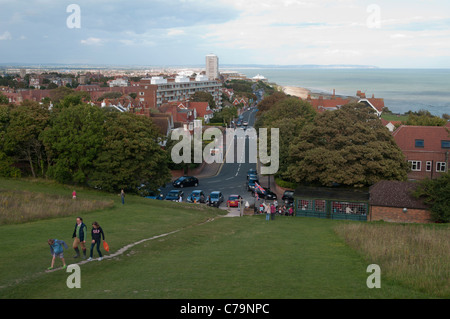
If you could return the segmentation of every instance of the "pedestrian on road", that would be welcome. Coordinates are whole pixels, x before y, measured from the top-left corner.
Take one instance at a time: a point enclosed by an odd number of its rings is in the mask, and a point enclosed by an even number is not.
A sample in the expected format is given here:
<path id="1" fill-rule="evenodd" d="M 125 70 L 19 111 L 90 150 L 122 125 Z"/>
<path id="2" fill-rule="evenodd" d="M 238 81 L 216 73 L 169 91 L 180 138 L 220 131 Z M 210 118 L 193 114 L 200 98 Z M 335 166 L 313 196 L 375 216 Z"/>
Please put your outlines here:
<path id="1" fill-rule="evenodd" d="M 86 258 L 86 247 L 85 245 L 87 237 L 87 228 L 85 224 L 84 225 L 83 220 L 81 217 L 77 217 L 77 219 L 74 230 L 72 238 L 74 238 L 73 247 L 76 253 L 77 254 L 73 257 L 77 259 L 80 255 L 80 254 L 78 246 L 81 246 L 83 253 L 84 258 Z"/>
<path id="2" fill-rule="evenodd" d="M 101 239 L 105 240 L 104 232 L 98 223 L 99 222 L 94 222 L 92 225 L 91 235 L 92 239 L 90 251 L 90 256 L 88 260 L 91 261 L 93 256 L 93 250 L 95 245 L 96 247 L 97 251 L 99 255 L 99 259 L 97 260 L 101 261 L 102 259 L 102 254 L 100 249 Z"/>

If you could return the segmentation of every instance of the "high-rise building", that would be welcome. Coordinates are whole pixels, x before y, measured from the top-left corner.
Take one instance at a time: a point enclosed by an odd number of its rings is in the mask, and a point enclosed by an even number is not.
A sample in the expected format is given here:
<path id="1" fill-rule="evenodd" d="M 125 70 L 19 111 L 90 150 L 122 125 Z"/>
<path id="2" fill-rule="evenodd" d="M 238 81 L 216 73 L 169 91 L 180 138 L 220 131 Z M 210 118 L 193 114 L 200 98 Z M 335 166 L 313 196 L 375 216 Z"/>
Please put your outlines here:
<path id="1" fill-rule="evenodd" d="M 219 57 L 213 54 L 210 54 L 206 56 L 206 75 L 209 79 L 210 80 L 214 80 L 219 78 Z"/>

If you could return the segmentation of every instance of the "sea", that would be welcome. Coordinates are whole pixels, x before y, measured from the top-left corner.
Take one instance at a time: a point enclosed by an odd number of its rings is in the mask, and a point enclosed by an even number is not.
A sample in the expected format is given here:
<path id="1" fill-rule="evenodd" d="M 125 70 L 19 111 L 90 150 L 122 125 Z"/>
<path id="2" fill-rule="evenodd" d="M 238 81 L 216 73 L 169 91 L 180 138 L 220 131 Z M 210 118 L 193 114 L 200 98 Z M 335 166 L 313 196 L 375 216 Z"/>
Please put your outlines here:
<path id="1" fill-rule="evenodd" d="M 365 93 L 367 97 L 383 98 L 386 106 L 394 113 L 401 114 L 410 111 L 428 110 L 433 115 L 441 116 L 445 113 L 450 115 L 450 69 L 396 69 L 374 68 L 324 68 L 270 67 L 244 67 L 240 68 L 233 68 L 232 70 L 243 74 L 250 78 L 261 74 L 271 83 L 275 83 L 282 86 L 290 86 L 306 88 L 315 93 L 324 93 L 331 94 L 335 89 L 336 95 L 349 96 L 355 96 L 358 90 Z"/>

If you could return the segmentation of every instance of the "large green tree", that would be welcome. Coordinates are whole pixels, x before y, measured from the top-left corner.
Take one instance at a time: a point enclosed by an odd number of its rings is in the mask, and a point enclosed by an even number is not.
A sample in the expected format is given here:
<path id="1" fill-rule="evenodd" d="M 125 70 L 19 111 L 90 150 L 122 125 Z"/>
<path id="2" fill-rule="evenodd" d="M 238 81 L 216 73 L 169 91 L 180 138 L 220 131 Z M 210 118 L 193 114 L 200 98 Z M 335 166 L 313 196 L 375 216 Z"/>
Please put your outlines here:
<path id="1" fill-rule="evenodd" d="M 103 126 L 104 136 L 104 140 L 103 144 L 99 150 L 98 157 L 93 161 L 94 169 L 90 177 L 89 184 L 107 191 L 117 191 L 123 188 L 134 192 L 140 185 L 144 184 L 151 189 L 156 189 L 170 180 L 170 172 L 168 168 L 167 157 L 165 152 L 158 143 L 162 137 L 150 118 L 129 113 L 109 112 L 106 116 Z"/>
<path id="2" fill-rule="evenodd" d="M 50 127 L 42 133 L 42 137 L 49 159 L 49 176 L 62 183 L 73 182 L 83 184 L 87 182 L 88 177 L 94 168 L 93 162 L 97 157 L 97 155 L 103 143 L 105 114 L 100 108 L 86 104 L 78 104 L 65 107 L 56 112 Z"/>
<path id="3" fill-rule="evenodd" d="M 45 175 L 46 159 L 44 147 L 40 137 L 41 132 L 46 128 L 49 122 L 50 113 L 47 107 L 36 102 L 26 100 L 20 105 L 11 109 L 9 113 L 9 123 L 3 138 L 3 144 L 4 150 L 15 159 L 15 162 L 27 162 L 33 177 L 41 176 L 42 178 Z"/>
<path id="4" fill-rule="evenodd" d="M 313 122 L 305 127 L 297 138 L 291 142 L 288 173 L 297 183 L 308 183 L 326 186 L 337 184 L 358 187 L 369 186 L 381 180 L 406 180 L 408 167 L 403 154 L 389 133 L 383 126 L 371 109 L 364 105 L 352 103 L 347 105 L 336 111 L 327 111 L 317 116 Z"/>
<path id="5" fill-rule="evenodd" d="M 293 180 L 287 173 L 290 146 L 295 138 L 299 136 L 304 126 L 308 123 L 312 122 L 317 114 L 310 104 L 295 97 L 287 97 L 279 100 L 260 116 L 257 121 L 255 128 L 258 129 L 263 127 L 268 129 L 269 133 L 271 128 L 279 128 L 279 175 L 285 180 Z"/>

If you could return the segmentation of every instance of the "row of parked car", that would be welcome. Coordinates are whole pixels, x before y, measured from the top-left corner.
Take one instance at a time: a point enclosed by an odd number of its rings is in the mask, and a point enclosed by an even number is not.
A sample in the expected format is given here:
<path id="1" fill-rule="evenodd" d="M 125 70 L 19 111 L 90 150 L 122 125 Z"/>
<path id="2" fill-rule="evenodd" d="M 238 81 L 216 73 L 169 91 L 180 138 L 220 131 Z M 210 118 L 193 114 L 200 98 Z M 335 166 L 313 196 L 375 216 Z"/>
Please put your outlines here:
<path id="1" fill-rule="evenodd" d="M 186 198 L 186 202 L 193 203 L 205 203 L 211 206 L 219 207 L 225 200 L 223 195 L 221 191 L 213 191 L 207 196 L 203 190 L 196 189 L 191 192 Z M 162 200 L 181 201 L 185 200 L 185 195 L 183 189 L 175 189 L 169 191 L 165 197 L 162 193 L 157 194 L 154 192 L 150 192 L 144 197 L 148 198 Z M 199 185 L 199 181 L 196 177 L 190 176 L 183 176 L 174 181 L 172 185 L 177 188 L 181 188 Z M 232 207 L 238 207 L 239 201 L 243 198 L 239 195 L 230 195 L 227 201 L 227 206 Z"/>

